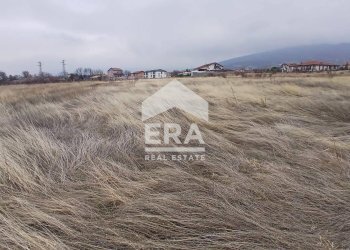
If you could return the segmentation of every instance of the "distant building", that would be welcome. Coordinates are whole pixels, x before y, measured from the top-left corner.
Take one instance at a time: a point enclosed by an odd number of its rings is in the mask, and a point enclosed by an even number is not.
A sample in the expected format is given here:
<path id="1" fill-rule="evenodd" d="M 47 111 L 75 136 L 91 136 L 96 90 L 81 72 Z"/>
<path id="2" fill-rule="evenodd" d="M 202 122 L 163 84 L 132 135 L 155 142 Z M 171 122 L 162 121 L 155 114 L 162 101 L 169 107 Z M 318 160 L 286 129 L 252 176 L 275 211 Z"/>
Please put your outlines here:
<path id="1" fill-rule="evenodd" d="M 218 63 L 214 62 L 212 63 L 206 64 L 193 69 L 191 72 L 191 76 L 207 75 L 208 71 L 209 72 L 221 71 L 224 70 L 224 66 Z"/>
<path id="2" fill-rule="evenodd" d="M 345 62 L 347 63 L 343 66 L 344 70 L 350 70 L 350 63 L 349 62 Z"/>
<path id="3" fill-rule="evenodd" d="M 281 65 L 281 68 L 282 72 L 312 72 L 331 71 L 340 69 L 340 65 L 325 62 L 319 61 L 307 61 L 305 62 L 301 62 L 300 64 L 292 63 L 285 63 Z"/>
<path id="4" fill-rule="evenodd" d="M 293 72 L 297 71 L 297 68 L 298 64 L 294 63 L 283 63 L 281 66 L 281 71 L 284 72 Z"/>
<path id="5" fill-rule="evenodd" d="M 123 70 L 119 68 L 110 68 L 107 72 L 108 77 L 111 81 L 112 80 L 123 77 Z"/>
<path id="6" fill-rule="evenodd" d="M 144 78 L 151 79 L 165 78 L 168 77 L 168 72 L 164 70 L 160 69 L 155 69 L 157 70 L 153 70 L 145 71 L 144 74 Z"/>
<path id="7" fill-rule="evenodd" d="M 95 80 L 101 81 L 103 77 L 103 75 L 94 75 L 89 78 L 90 80 L 94 80 L 97 81 Z"/>
<path id="8" fill-rule="evenodd" d="M 192 70 L 199 71 L 219 71 L 224 69 L 224 66 L 218 63 L 214 62 L 212 63 L 206 64 L 198 67 Z"/>
<path id="9" fill-rule="evenodd" d="M 141 79 L 145 78 L 145 74 L 144 73 L 146 72 L 142 71 L 135 71 L 137 72 L 132 72 L 129 77 L 131 79 Z"/>
<path id="10" fill-rule="evenodd" d="M 191 76 L 191 71 L 187 70 L 183 71 L 182 71 L 178 73 L 178 76 L 182 77 Z"/>

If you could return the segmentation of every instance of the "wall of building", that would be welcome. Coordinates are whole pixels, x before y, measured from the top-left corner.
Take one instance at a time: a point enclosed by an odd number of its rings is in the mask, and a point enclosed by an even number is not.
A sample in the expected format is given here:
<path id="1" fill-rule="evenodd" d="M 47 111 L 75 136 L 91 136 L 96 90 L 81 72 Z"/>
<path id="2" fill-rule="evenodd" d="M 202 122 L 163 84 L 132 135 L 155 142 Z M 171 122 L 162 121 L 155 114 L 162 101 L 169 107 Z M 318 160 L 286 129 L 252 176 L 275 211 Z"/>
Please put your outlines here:
<path id="1" fill-rule="evenodd" d="M 158 79 L 161 78 L 166 78 L 167 76 L 167 72 L 155 71 L 151 71 L 149 72 L 145 72 L 145 78 L 153 79 L 154 78 Z"/>
<path id="2" fill-rule="evenodd" d="M 107 70 L 107 75 L 111 78 L 115 77 L 119 77 L 123 75 L 123 71 L 119 70 L 109 70 L 108 72 Z"/>
<path id="3" fill-rule="evenodd" d="M 324 71 L 337 70 L 339 67 L 336 65 L 290 65 L 282 65 L 282 72 L 317 72 Z"/>

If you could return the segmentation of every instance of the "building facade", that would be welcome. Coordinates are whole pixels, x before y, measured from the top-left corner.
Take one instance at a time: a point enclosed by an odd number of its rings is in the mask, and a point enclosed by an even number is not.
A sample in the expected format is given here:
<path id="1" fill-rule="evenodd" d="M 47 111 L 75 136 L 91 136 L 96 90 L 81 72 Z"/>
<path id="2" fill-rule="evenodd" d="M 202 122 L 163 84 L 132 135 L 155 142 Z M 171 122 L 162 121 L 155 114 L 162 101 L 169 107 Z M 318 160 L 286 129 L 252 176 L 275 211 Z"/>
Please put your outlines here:
<path id="1" fill-rule="evenodd" d="M 224 69 L 224 66 L 218 63 L 214 62 L 212 63 L 206 64 L 198 67 L 193 70 L 197 71 L 219 71 Z"/>
<path id="2" fill-rule="evenodd" d="M 218 63 L 214 62 L 212 63 L 206 64 L 193 69 L 191 72 L 191 76 L 195 76 L 206 75 L 208 73 L 212 72 L 216 72 L 224 70 L 224 66 Z"/>
<path id="3" fill-rule="evenodd" d="M 111 81 L 112 80 L 123 77 L 123 70 L 119 68 L 110 68 L 107 72 L 108 77 Z"/>
<path id="4" fill-rule="evenodd" d="M 285 63 L 281 65 L 281 68 L 282 72 L 315 72 L 328 71 L 332 71 L 340 69 L 340 65 L 325 62 L 317 61 L 307 61 L 305 62 L 301 62 L 300 64 L 292 63 Z"/>
<path id="5" fill-rule="evenodd" d="M 168 77 L 168 72 L 164 70 L 160 69 L 155 69 L 157 70 L 153 70 L 145 71 L 144 74 L 144 78 L 151 79 L 155 79 L 164 78 Z"/>
<path id="6" fill-rule="evenodd" d="M 131 79 L 138 80 L 136 79 L 141 79 L 145 78 L 145 74 L 144 73 L 146 72 L 142 71 L 135 71 L 137 72 L 132 72 L 129 77 Z"/>

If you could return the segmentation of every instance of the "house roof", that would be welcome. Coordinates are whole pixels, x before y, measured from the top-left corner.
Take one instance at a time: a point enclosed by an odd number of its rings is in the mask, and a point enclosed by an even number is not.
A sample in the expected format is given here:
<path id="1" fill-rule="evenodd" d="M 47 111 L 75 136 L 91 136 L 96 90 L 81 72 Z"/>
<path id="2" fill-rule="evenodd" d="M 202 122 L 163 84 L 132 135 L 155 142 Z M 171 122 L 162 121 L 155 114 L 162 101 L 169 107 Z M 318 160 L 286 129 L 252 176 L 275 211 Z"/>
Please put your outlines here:
<path id="1" fill-rule="evenodd" d="M 306 62 L 302 62 L 301 65 L 305 66 L 320 65 L 335 65 L 337 64 L 327 63 L 329 62 L 315 61 L 304 61 Z"/>
<path id="2" fill-rule="evenodd" d="M 291 66 L 313 66 L 317 65 L 328 66 L 337 66 L 337 64 L 336 64 L 325 62 L 313 60 L 309 60 L 311 61 L 305 61 L 298 64 L 296 63 L 285 63 L 286 65 Z"/>
<path id="3" fill-rule="evenodd" d="M 137 74 L 144 73 L 144 71 L 134 71 L 136 72 L 132 72 L 132 74 Z"/>
<path id="4" fill-rule="evenodd" d="M 298 64 L 294 63 L 283 63 L 282 65 L 295 66 L 299 65 Z"/>
<path id="5" fill-rule="evenodd" d="M 145 73 L 152 72 L 168 72 L 162 69 L 154 69 L 156 70 L 151 70 L 145 71 Z"/>
<path id="6" fill-rule="evenodd" d="M 117 71 L 122 71 L 122 69 L 118 68 L 112 68 L 108 69 L 108 71 L 112 70 Z"/>
<path id="7" fill-rule="evenodd" d="M 94 75 L 96 76 L 91 76 L 90 79 L 97 79 L 101 77 L 101 75 Z"/>
<path id="8" fill-rule="evenodd" d="M 200 66 L 194 69 L 198 69 L 207 67 L 213 64 L 216 64 L 222 67 L 224 66 L 216 62 L 212 62 L 212 63 L 205 64 Z"/>

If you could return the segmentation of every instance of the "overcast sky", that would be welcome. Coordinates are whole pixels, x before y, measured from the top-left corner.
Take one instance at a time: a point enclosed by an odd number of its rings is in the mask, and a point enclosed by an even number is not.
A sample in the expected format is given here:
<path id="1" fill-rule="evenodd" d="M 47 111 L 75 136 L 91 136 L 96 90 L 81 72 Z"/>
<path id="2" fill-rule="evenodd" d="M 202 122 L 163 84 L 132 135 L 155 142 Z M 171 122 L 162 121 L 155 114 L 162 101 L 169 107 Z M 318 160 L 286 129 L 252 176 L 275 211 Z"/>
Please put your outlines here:
<path id="1" fill-rule="evenodd" d="M 297 45 L 350 42 L 350 1 L 346 0 L 215 0 L 68 0 L 1 0 L 0 29 L 0 69 L 10 74 L 19 74 L 24 70 L 28 70 L 32 73 L 38 73 L 37 61 L 42 61 L 44 71 L 56 74 L 61 71 L 60 61 L 64 58 L 67 62 L 67 69 L 70 73 L 79 67 L 99 68 L 105 71 L 110 67 L 119 67 L 130 70 L 161 68 L 168 70 L 189 68 L 213 61 L 218 61 L 256 52 Z"/>

